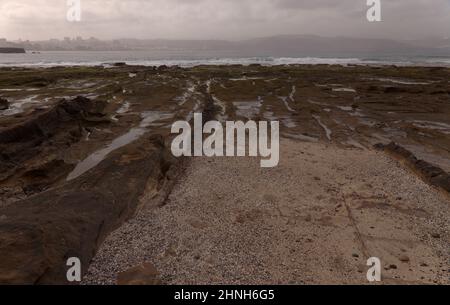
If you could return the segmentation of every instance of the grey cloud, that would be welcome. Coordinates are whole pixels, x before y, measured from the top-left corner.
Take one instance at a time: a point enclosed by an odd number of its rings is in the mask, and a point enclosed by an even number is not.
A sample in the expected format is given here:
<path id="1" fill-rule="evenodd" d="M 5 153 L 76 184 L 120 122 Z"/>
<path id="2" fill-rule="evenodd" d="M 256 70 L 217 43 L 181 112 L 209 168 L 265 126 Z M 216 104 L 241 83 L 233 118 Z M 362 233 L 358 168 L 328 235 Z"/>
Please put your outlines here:
<path id="1" fill-rule="evenodd" d="M 417 39 L 431 36 L 450 37 L 450 0 L 381 0 L 383 23 L 368 23 L 365 17 L 367 7 L 365 0 L 200 0 L 82 0 L 83 15 L 81 23 L 70 23 L 66 21 L 66 0 L 0 0 L 0 37 L 11 39 L 44 39 L 52 37 L 75 36 L 94 36 L 107 39 L 125 37 L 148 38 L 236 39 L 284 34 L 313 34 L 327 36 L 344 36 Z"/>

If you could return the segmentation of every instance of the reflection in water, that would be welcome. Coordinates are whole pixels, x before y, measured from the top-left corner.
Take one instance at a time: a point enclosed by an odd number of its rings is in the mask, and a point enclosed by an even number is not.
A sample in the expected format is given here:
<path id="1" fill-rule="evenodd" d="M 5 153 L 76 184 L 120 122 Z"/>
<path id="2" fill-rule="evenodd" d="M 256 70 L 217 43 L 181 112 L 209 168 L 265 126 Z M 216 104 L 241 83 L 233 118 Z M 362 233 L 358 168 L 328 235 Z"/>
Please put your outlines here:
<path id="1" fill-rule="evenodd" d="M 282 135 L 288 138 L 290 138 L 303 141 L 312 142 L 317 142 L 320 140 L 317 138 L 315 138 L 307 135 L 301 134 L 283 133 Z"/>
<path id="2" fill-rule="evenodd" d="M 332 91 L 335 92 L 347 92 L 356 93 L 356 90 L 351 88 L 333 88 Z"/>
<path id="3" fill-rule="evenodd" d="M 104 148 L 100 150 L 95 152 L 79 163 L 77 165 L 73 171 L 69 174 L 66 180 L 69 181 L 75 179 L 96 166 L 111 152 L 125 146 L 134 141 L 138 139 L 148 131 L 146 128 L 157 125 L 157 121 L 169 119 L 175 115 L 165 112 L 153 111 L 149 111 L 141 114 L 142 120 L 139 127 L 133 128 L 125 134 L 115 139 L 109 144 Z"/>
<path id="4" fill-rule="evenodd" d="M 397 84 L 408 85 L 430 85 L 431 82 L 422 82 L 418 81 L 401 79 L 389 78 L 372 78 L 368 80 L 377 80 L 383 82 L 389 82 Z"/>
<path id="5" fill-rule="evenodd" d="M 318 123 L 325 131 L 327 139 L 330 140 L 331 140 L 331 137 L 332 131 L 322 122 L 320 117 L 316 115 L 313 115 L 313 117 Z"/>
<path id="6" fill-rule="evenodd" d="M 130 105 L 130 103 L 128 102 L 124 102 L 122 106 L 116 111 L 116 113 L 121 114 L 123 114 L 129 111 Z"/>
<path id="7" fill-rule="evenodd" d="M 37 100 L 38 96 L 37 95 L 33 95 L 16 101 L 11 103 L 10 104 L 8 109 L 0 111 L 0 115 L 9 116 L 18 114 L 24 112 L 25 108 L 28 104 L 33 104 L 42 102 L 39 100 Z M 44 98 L 43 102 L 47 102 L 49 100 Z"/>
<path id="8" fill-rule="evenodd" d="M 288 102 L 288 97 L 279 97 L 283 102 L 286 108 L 289 112 L 295 112 L 295 110 L 291 108 Z"/>
<path id="9" fill-rule="evenodd" d="M 239 116 L 244 117 L 248 119 L 252 119 L 259 115 L 261 106 L 262 106 L 263 102 L 262 98 L 258 96 L 258 101 L 254 102 L 233 102 L 233 104 L 236 108 L 236 115 Z"/>
<path id="10" fill-rule="evenodd" d="M 446 134 L 450 134 L 450 125 L 445 123 L 440 122 L 424 121 L 418 120 L 414 120 L 416 121 L 412 121 L 414 126 L 418 127 L 419 128 L 427 129 L 436 130 L 442 133 Z"/>

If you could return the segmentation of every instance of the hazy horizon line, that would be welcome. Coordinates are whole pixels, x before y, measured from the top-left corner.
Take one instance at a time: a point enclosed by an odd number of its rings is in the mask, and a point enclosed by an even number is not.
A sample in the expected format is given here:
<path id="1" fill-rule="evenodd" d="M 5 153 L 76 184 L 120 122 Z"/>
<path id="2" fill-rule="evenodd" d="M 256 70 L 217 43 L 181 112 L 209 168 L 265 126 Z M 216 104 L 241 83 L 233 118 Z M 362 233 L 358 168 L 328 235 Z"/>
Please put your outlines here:
<path id="1" fill-rule="evenodd" d="M 34 42 L 56 40 L 60 40 L 64 41 L 67 37 L 73 40 L 80 38 L 83 40 L 95 39 L 101 41 L 130 40 L 146 41 L 150 40 L 155 41 L 159 40 L 168 41 L 214 41 L 235 42 L 239 42 L 251 40 L 263 39 L 281 37 L 309 37 L 320 38 L 335 39 L 339 38 L 346 39 L 375 40 L 400 41 L 410 41 L 433 40 L 449 40 L 450 37 L 445 36 L 429 35 L 425 37 L 412 39 L 397 39 L 385 37 L 365 37 L 350 35 L 329 35 L 307 34 L 273 34 L 265 36 L 254 36 L 245 38 L 235 39 L 205 38 L 166 38 L 162 37 L 148 38 L 128 37 L 110 38 L 104 38 L 93 36 L 90 37 L 81 35 L 75 36 L 50 37 L 45 39 L 34 39 L 36 40 L 18 38 L 16 39 L 10 39 L 3 37 L 0 38 L 10 42 L 25 42 L 27 41 Z"/>

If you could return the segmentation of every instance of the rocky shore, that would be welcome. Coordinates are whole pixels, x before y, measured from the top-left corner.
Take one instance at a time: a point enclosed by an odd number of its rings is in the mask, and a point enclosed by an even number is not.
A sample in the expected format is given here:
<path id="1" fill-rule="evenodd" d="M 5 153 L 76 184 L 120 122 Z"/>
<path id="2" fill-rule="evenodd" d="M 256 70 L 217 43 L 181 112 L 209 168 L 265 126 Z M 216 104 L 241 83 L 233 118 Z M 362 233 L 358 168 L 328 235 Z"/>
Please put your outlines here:
<path id="1" fill-rule="evenodd" d="M 387 283 L 448 283 L 444 264 L 450 258 L 445 248 L 449 241 L 450 103 L 450 68 L 426 67 L 308 65 L 267 67 L 258 65 L 242 66 L 146 67 L 119 64 L 100 67 L 1 68 L 0 76 L 0 283 L 68 284 L 65 277 L 67 257 L 81 258 L 86 283 L 290 283 L 364 283 L 363 263 L 370 256 L 379 256 L 384 260 Z M 178 120 L 191 120 L 194 112 L 203 112 L 206 119 L 229 120 L 279 120 L 282 138 L 280 167 L 266 172 L 254 167 L 255 159 L 174 159 L 169 152 L 171 124 Z M 207 267 L 214 271 L 214 278 L 201 272 Z"/>
<path id="2" fill-rule="evenodd" d="M 26 49 L 21 48 L 5 47 L 0 47 L 0 53 L 10 53 L 8 54 L 17 53 L 26 53 L 25 50 Z"/>

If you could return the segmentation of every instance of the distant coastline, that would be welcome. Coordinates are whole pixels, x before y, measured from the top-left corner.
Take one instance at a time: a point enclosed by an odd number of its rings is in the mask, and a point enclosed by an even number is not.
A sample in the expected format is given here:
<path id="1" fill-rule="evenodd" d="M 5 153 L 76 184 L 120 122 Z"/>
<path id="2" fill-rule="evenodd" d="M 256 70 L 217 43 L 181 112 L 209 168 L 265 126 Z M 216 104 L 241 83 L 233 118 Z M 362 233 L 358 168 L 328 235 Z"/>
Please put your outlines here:
<path id="1" fill-rule="evenodd" d="M 250 56 L 246 54 L 223 51 L 224 52 L 193 52 L 188 50 L 172 51 L 110 51 L 106 52 L 92 51 L 31 51 L 29 48 L 26 54 L 6 54 L 0 57 L 0 67 L 32 67 L 36 68 L 82 66 L 98 66 L 109 67 L 117 63 L 122 63 L 132 66 L 168 66 L 191 67 L 204 65 L 217 66 L 242 65 L 244 66 L 258 64 L 265 66 L 292 65 L 340 65 L 345 66 L 360 65 L 383 66 L 423 66 L 450 67 L 450 56 L 443 57 L 435 56 L 394 55 L 384 54 L 377 55 L 371 54 L 360 56 L 356 54 L 347 54 L 347 56 L 312 56 L 293 55 L 285 57 L 271 56 Z"/>
<path id="2" fill-rule="evenodd" d="M 22 48 L 26 50 L 43 51 L 144 51 L 160 52 L 167 51 L 218 52 L 226 51 L 254 56 L 268 56 L 283 57 L 296 55 L 307 56 L 345 56 L 345 54 L 353 54 L 357 55 L 386 53 L 393 54 L 426 54 L 432 56 L 445 56 L 450 53 L 450 38 L 435 38 L 416 40 L 363 38 L 359 37 L 328 37 L 313 35 L 276 35 L 242 40 L 182 40 L 160 39 L 135 39 L 131 38 L 108 40 L 103 40 L 93 37 L 86 39 L 82 37 L 31 41 L 10 41 L 0 38 L 0 47 L 9 47 Z"/>
<path id="3" fill-rule="evenodd" d="M 258 64 L 271 66 L 275 65 L 298 64 L 383 65 L 414 66 L 450 66 L 450 38 L 438 38 L 423 40 L 399 40 L 339 37 L 324 37 L 312 35 L 280 35 L 238 41 L 216 40 L 122 39 L 110 40 L 102 40 L 95 38 L 83 39 L 82 37 L 46 40 L 42 41 L 9 41 L 0 38 L 0 48 L 22 48 L 21 53 L 27 51 L 26 56 L 14 55 L 0 57 L 0 66 L 50 67 L 55 66 L 93 66 L 124 62 L 129 65 L 156 66 L 174 66 L 191 67 L 199 65 L 240 65 Z"/>

